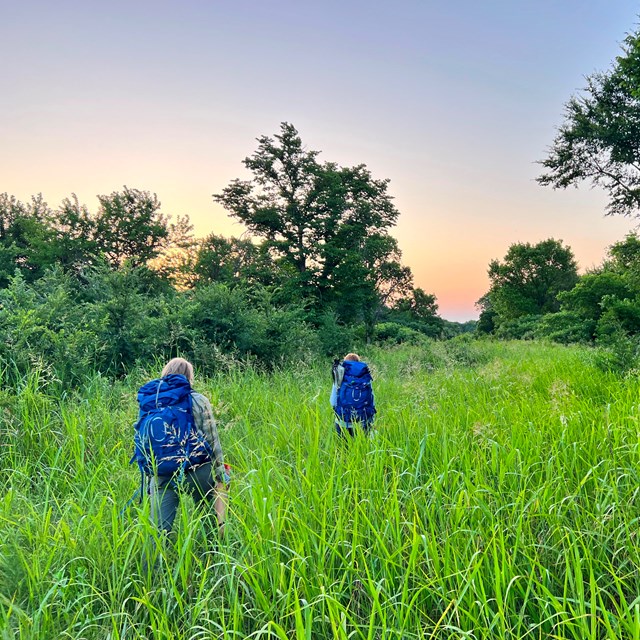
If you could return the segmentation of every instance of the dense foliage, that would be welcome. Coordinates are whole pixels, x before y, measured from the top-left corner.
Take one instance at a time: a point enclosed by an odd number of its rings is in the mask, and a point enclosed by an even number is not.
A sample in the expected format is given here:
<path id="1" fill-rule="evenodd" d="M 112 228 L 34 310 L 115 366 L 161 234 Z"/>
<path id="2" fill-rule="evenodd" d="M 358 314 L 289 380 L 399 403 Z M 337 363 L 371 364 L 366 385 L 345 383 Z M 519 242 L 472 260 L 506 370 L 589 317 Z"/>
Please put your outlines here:
<path id="1" fill-rule="evenodd" d="M 306 149 L 296 129 L 291 124 L 283 123 L 279 134 L 274 137 L 262 136 L 256 153 L 244 160 L 244 165 L 254 175 L 251 181 L 235 180 L 214 198 L 259 238 L 285 276 L 280 284 L 287 295 L 304 301 L 305 306 L 332 310 L 345 322 L 364 321 L 369 333 L 373 332 L 380 305 L 410 293 L 412 281 L 411 271 L 400 264 L 401 253 L 395 240 L 387 233 L 400 215 L 387 191 L 388 181 L 374 179 L 364 164 L 349 168 L 318 161 L 319 152 Z"/>
<path id="2" fill-rule="evenodd" d="M 546 170 L 537 180 L 542 184 L 561 189 L 587 181 L 604 189 L 609 196 L 608 213 L 637 216 L 640 205 L 640 33 L 637 29 L 625 39 L 623 51 L 608 71 L 593 74 L 587 78 L 587 86 L 581 94 L 570 99 L 565 107 L 565 121 L 562 125 L 546 159 L 542 163 Z"/>
<path id="3" fill-rule="evenodd" d="M 114 271 L 103 268 L 85 273 L 82 283 L 59 269 L 47 272 L 45 276 L 30 285 L 19 272 L 0 293 L 0 331 L 5 338 L 0 344 L 0 361 L 4 363 L 7 377 L 15 381 L 28 376 L 35 366 L 65 384 L 75 384 L 98 371 L 113 374 L 122 374 L 137 364 L 148 365 L 179 353 L 196 361 L 203 371 L 212 372 L 234 359 L 270 366 L 333 349 L 333 345 L 321 344 L 322 333 L 313 331 L 306 321 L 303 309 L 294 305 L 274 307 L 267 291 L 250 293 L 240 288 L 230 288 L 223 284 L 208 284 L 191 291 L 178 292 L 157 279 L 156 275 L 143 268 L 127 268 Z"/>
<path id="4" fill-rule="evenodd" d="M 565 117 L 547 157 L 542 163 L 546 171 L 538 178 L 539 183 L 557 188 L 577 186 L 584 180 L 604 189 L 609 199 L 607 210 L 609 214 L 638 215 L 640 203 L 640 33 L 637 29 L 626 37 L 622 52 L 606 72 L 593 74 L 587 78 L 587 86 L 580 94 L 571 98 L 565 106 Z M 596 270 L 581 277 L 576 287 L 557 296 L 557 301 L 562 306 L 564 317 L 537 323 L 532 335 L 547 335 L 561 341 L 594 341 L 611 349 L 611 366 L 626 368 L 636 365 L 640 327 L 640 288 L 638 284 L 639 258 L 637 235 L 633 234 L 611 247 L 609 260 Z M 486 331 L 495 330 L 495 318 L 489 310 L 482 327 Z"/>
<path id="5" fill-rule="evenodd" d="M 559 310 L 558 293 L 572 288 L 578 280 L 577 265 L 570 248 L 563 246 L 561 241 L 550 239 L 533 245 L 526 243 L 513 244 L 509 249 L 503 262 L 495 260 L 490 263 L 488 272 L 490 283 L 490 289 L 487 295 L 489 306 L 501 320 L 511 320 L 523 316 L 551 313 Z"/>
<path id="6" fill-rule="evenodd" d="M 542 338 L 566 344 L 577 342 L 598 345 L 607 349 L 601 360 L 602 367 L 626 370 L 640 365 L 640 240 L 636 234 L 629 234 L 625 239 L 611 246 L 606 260 L 598 267 L 578 277 L 572 251 L 555 240 L 548 240 L 537 245 L 517 244 L 511 247 L 503 262 L 493 261 L 489 267 L 490 289 L 478 302 L 482 311 L 477 327 L 478 333 L 509 339 L 525 339 Z"/>
<path id="7" fill-rule="evenodd" d="M 375 179 L 364 165 L 348 168 L 318 161 L 318 151 L 307 151 L 295 127 L 283 122 L 279 136 L 258 138 L 258 150 L 244 162 L 253 175 L 253 181 L 235 181 L 214 198 L 245 224 L 252 238 L 226 238 L 213 233 L 202 239 L 196 238 L 187 216 L 173 219 L 163 211 L 156 194 L 124 186 L 123 191 L 98 196 L 98 209 L 93 213 L 73 195 L 52 209 L 39 194 L 26 204 L 5 193 L 0 195 L 0 335 L 0 365 L 13 380 L 29 374 L 35 363 L 64 384 L 74 384 L 97 371 L 121 375 L 136 365 L 146 366 L 178 354 L 195 359 L 206 372 L 238 360 L 272 368 L 297 359 L 341 354 L 364 342 L 454 336 L 467 328 L 441 320 L 434 296 L 414 287 L 410 269 L 401 264 L 401 251 L 389 232 L 399 215 L 388 192 L 388 181 Z M 397 327 L 392 336 L 385 328 L 376 332 L 376 324 Z"/>

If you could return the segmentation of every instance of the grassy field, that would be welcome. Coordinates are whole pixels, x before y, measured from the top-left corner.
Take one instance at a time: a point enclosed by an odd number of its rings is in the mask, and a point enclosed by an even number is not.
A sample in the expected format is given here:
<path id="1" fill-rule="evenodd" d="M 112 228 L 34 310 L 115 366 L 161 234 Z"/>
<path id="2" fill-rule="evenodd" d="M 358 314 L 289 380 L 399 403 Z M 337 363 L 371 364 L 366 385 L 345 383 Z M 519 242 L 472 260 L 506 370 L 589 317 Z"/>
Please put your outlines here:
<path id="1" fill-rule="evenodd" d="M 136 387 L 146 378 L 141 372 L 118 384 L 96 376 L 81 391 L 62 394 L 38 372 L 17 389 L 0 390 L 0 639 L 280 638 L 284 639 L 575 638 L 640 638 L 639 510 L 639 384 L 635 375 L 604 374 L 594 365 L 594 351 L 531 343 L 454 342 L 366 353 L 374 373 L 379 418 L 375 435 L 344 445 L 334 436 L 329 402 L 330 362 L 264 376 L 239 365 L 230 375 L 199 381 L 196 387 L 212 399 L 226 456 L 234 469 L 227 533 L 219 543 L 187 500 L 179 513 L 175 539 L 164 547 L 161 569 L 150 582 L 140 577 L 141 551 L 151 532 L 145 505 L 120 512 L 138 484 L 137 468 L 129 467 Z"/>

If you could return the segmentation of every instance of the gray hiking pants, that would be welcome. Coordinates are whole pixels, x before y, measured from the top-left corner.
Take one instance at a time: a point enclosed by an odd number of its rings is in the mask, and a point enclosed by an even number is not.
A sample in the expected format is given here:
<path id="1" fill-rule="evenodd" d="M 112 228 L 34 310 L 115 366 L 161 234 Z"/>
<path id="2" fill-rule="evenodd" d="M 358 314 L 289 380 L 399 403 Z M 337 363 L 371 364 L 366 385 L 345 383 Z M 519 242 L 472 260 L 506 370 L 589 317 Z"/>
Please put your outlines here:
<path id="1" fill-rule="evenodd" d="M 182 478 L 175 476 L 158 476 L 152 478 L 150 484 L 151 516 L 153 521 L 160 531 L 170 532 L 176 515 L 181 493 L 189 493 L 193 498 L 197 506 L 206 501 L 214 500 L 216 483 L 211 463 L 206 463 L 185 472 Z"/>

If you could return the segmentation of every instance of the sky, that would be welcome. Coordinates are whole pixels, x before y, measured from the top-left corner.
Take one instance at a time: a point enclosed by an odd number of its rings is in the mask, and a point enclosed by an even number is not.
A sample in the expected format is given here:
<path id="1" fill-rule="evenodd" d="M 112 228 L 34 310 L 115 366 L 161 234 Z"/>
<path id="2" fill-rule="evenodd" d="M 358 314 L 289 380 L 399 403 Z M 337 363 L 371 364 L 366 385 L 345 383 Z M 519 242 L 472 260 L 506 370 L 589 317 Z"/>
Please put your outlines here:
<path id="1" fill-rule="evenodd" d="M 212 233 L 238 237 L 245 230 L 211 199 L 234 178 L 250 178 L 241 161 L 256 150 L 258 136 L 278 134 L 281 122 L 293 123 L 308 148 L 321 151 L 320 159 L 348 166 L 365 163 L 375 178 L 386 178 L 400 215 L 394 234 L 417 286 L 436 295 L 441 316 L 457 322 L 477 318 L 476 300 L 488 290 L 487 270 L 490 260 L 503 258 L 511 244 L 557 238 L 572 248 L 582 272 L 601 263 L 609 246 L 637 228 L 638 220 L 605 216 L 606 194 L 588 186 L 557 192 L 534 181 L 562 118 L 565 101 L 585 87 L 585 76 L 610 67 L 626 34 L 637 28 L 640 5 L 632 0 L 398 0 L 385 3 L 360 0 L 241 0 L 31 1 L 0 0 L 0 190 L 25 200 L 40 192 L 54 209 L 73 193 L 93 211 L 98 207 L 97 196 L 130 187 L 157 193 L 165 214 L 190 216 L 198 238 Z"/>

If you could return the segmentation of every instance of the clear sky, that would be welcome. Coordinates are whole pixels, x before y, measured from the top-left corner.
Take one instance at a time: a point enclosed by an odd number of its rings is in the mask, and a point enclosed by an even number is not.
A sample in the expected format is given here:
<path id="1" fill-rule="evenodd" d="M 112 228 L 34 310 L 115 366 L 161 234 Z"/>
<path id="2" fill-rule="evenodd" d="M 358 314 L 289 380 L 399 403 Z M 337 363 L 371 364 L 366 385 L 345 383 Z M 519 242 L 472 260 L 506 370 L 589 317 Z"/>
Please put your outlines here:
<path id="1" fill-rule="evenodd" d="M 607 247 L 635 228 L 637 220 L 604 217 L 605 194 L 585 187 L 558 192 L 538 186 L 534 179 L 562 118 L 564 102 L 584 86 L 584 75 L 609 68 L 626 34 L 637 27 L 640 4 L 630 0 L 403 0 L 384 3 L 360 0 L 233 0 L 0 1 L 0 189 L 25 200 L 40 191 L 54 208 L 73 192 L 93 211 L 97 205 L 96 195 L 122 189 L 123 185 L 157 193 L 166 214 L 188 214 L 199 237 L 211 232 L 239 236 L 243 231 L 211 197 L 235 177 L 248 178 L 240 161 L 255 150 L 257 136 L 277 133 L 282 120 L 295 124 L 308 148 L 322 151 L 320 159 L 347 165 L 365 163 L 376 178 L 387 178 L 401 215 L 394 233 L 419 286 L 437 296 L 442 316 L 455 321 L 478 317 L 473 303 L 488 289 L 486 270 L 491 259 L 502 258 L 513 242 L 536 242 L 553 236 L 571 246 L 582 270 L 601 262 Z"/>

